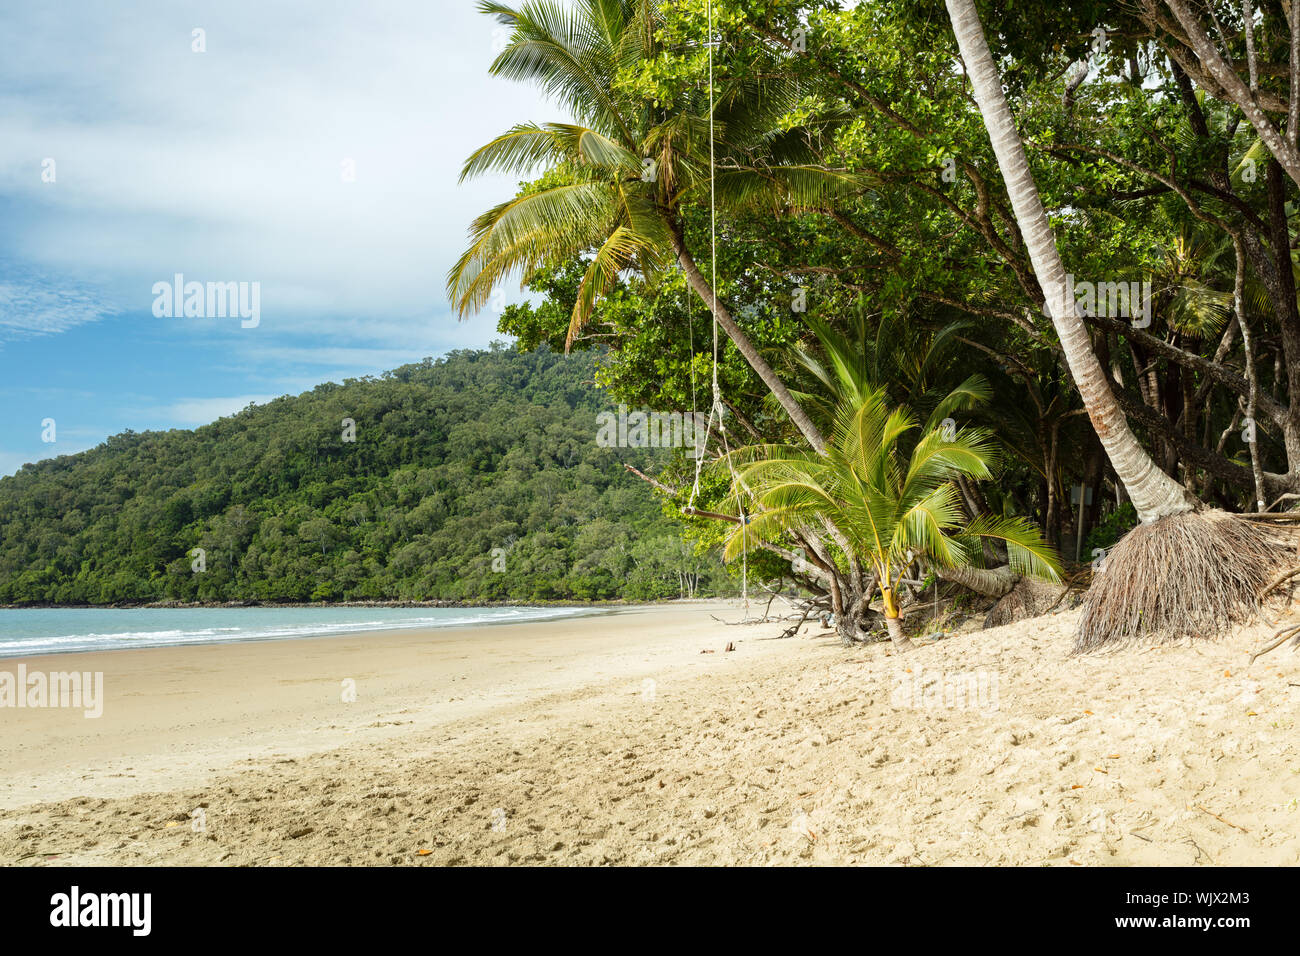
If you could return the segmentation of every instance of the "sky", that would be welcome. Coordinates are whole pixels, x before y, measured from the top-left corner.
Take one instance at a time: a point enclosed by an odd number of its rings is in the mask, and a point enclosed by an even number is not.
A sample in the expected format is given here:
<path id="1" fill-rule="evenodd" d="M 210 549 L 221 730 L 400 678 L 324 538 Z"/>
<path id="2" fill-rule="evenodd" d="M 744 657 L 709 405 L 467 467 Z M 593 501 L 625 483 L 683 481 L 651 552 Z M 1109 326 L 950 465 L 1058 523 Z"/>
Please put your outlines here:
<path id="1" fill-rule="evenodd" d="M 120 431 L 195 427 L 254 403 L 499 339 L 493 307 L 461 323 L 446 298 L 445 275 L 461 252 L 472 217 L 514 194 L 514 179 L 485 177 L 459 186 L 459 169 L 468 153 L 517 122 L 564 118 L 533 90 L 487 74 L 507 29 L 476 11 L 474 0 L 354 0 L 350 2 L 52 0 L 0 6 L 0 405 L 0 476 L 28 462 L 87 449 Z M 244 317 L 208 308 L 206 283 L 232 283 L 247 296 Z M 201 316 L 163 301 L 177 274 L 203 285 Z M 505 287 L 497 305 L 521 299 L 516 281 Z"/>

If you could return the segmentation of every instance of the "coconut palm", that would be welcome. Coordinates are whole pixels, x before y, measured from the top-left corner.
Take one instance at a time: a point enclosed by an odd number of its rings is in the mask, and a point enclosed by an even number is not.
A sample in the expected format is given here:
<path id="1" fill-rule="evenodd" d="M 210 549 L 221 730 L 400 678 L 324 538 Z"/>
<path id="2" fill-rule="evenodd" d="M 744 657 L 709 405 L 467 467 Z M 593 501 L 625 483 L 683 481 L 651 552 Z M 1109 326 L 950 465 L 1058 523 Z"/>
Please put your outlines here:
<path id="1" fill-rule="evenodd" d="M 875 389 L 838 409 L 831 440 L 823 457 L 791 446 L 758 446 L 734 452 L 730 465 L 735 468 L 731 494 L 741 502 L 749 502 L 754 513 L 728 536 L 724 553 L 728 559 L 790 531 L 805 528 L 825 528 L 849 555 L 869 565 L 878 581 L 889 636 L 900 652 L 914 647 L 902 632 L 898 588 L 906 568 L 919 558 L 941 568 L 975 567 L 982 563 L 984 540 L 1000 541 L 1006 548 L 1010 565 L 1018 573 L 1059 581 L 1059 562 L 1036 528 L 1023 519 L 985 515 L 970 521 L 964 516 L 954 478 L 987 479 L 998 456 L 989 430 L 964 427 L 954 433 L 941 428 L 925 430 L 908 453 L 902 443 L 919 425 L 907 408 L 891 408 L 884 388 Z"/>
<path id="2" fill-rule="evenodd" d="M 1022 234 L 1072 375 L 1096 432 L 1143 523 L 1123 539 L 1107 557 L 1106 572 L 1094 580 L 1082 613 L 1075 648 L 1085 650 L 1145 633 L 1168 637 L 1215 633 L 1259 608 L 1259 589 L 1295 542 L 1273 529 L 1228 514 L 1206 510 L 1179 483 L 1159 469 L 1133 435 L 1091 345 L 1089 334 L 1066 290 L 1063 266 L 973 0 L 945 0 L 960 51 Z"/>
<path id="3" fill-rule="evenodd" d="M 855 176 L 819 166 L 813 145 L 817 130 L 779 123 L 798 101 L 801 89 L 783 74 L 778 53 L 760 49 L 740 77 L 719 77 L 711 115 L 706 92 L 690 88 L 673 101 L 651 101 L 619 84 L 637 64 L 661 58 L 659 6 L 651 0 L 580 0 L 572 6 L 536 0 L 513 7 L 487 0 L 479 8 L 514 29 L 509 43 L 490 68 L 493 74 L 536 84 L 575 115 L 574 123 L 520 123 L 470 155 L 461 180 L 488 172 L 544 175 L 520 194 L 480 215 L 472 224 L 470 245 L 448 274 L 449 296 L 462 315 L 482 307 L 499 281 L 513 272 L 525 280 L 541 265 L 589 255 L 572 314 L 567 345 L 581 333 L 598 301 L 627 269 L 651 274 L 674 261 L 723 329 L 814 448 L 825 447 L 822 434 L 731 315 L 692 256 L 686 241 L 685 210 L 693 203 L 703 208 L 715 196 L 718 210 L 788 212 L 819 207 L 857 184 Z"/>
<path id="4" fill-rule="evenodd" d="M 995 66 L 973 0 L 945 0 L 962 57 L 1019 225 L 1069 368 L 1097 434 L 1143 523 L 1191 511 L 1195 505 L 1184 488 L 1159 468 L 1133 434 L 1092 347 L 1091 338 L 1067 290 L 1064 267 Z"/>
<path id="5" fill-rule="evenodd" d="M 958 322 L 935 332 L 903 318 L 881 317 L 872 330 L 863 301 L 848 316 L 843 333 L 811 313 L 802 318 L 816 338 L 816 343 L 798 343 L 788 354 L 795 374 L 791 379 L 791 391 L 812 416 L 818 427 L 830 433 L 839 407 L 858 404 L 877 389 L 884 389 L 890 404 L 909 408 L 925 419 L 924 432 L 940 427 L 946 418 L 959 412 L 973 410 L 993 397 L 983 376 L 975 373 L 958 382 L 961 373 L 951 360 L 954 337 L 964 326 Z M 877 615 L 870 607 L 877 583 L 850 549 L 845 570 L 823 564 L 839 629 L 846 643 L 856 639 Z M 964 586 L 982 585 L 984 576 L 993 575 L 1000 585 L 1005 577 L 1013 584 L 1020 579 L 1006 567 L 997 571 L 968 569 L 956 581 Z M 955 568 L 940 571 L 945 578 L 959 573 Z M 1006 588 L 991 596 L 1000 597 Z"/>

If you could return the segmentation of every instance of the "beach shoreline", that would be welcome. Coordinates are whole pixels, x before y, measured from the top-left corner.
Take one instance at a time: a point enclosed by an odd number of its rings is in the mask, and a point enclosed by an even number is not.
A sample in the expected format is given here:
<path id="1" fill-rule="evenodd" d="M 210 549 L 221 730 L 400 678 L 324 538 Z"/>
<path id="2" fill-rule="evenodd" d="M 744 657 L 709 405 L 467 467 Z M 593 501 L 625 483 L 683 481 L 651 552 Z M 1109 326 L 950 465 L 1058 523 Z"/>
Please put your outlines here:
<path id="1" fill-rule="evenodd" d="M 103 604 L 77 603 L 43 603 L 0 604 L 0 610 L 43 610 L 182 609 L 263 608 L 427 608 L 602 607 L 617 608 L 647 605 L 662 606 L 699 603 L 712 600 L 725 601 L 729 598 L 680 599 L 654 601 L 637 601 L 621 599 L 608 599 L 585 601 L 573 599 L 556 599 L 481 601 L 453 599 L 405 600 L 303 601 L 263 601 L 251 599 L 216 602 L 187 602 L 175 601 L 119 602 Z"/>
<path id="2" fill-rule="evenodd" d="M 183 646 L 228 645 L 283 640 L 312 640 L 331 636 L 364 635 L 388 631 L 438 631 L 468 627 L 487 627 L 546 620 L 568 620 L 578 617 L 599 616 L 645 607 L 665 607 L 670 605 L 630 603 L 618 606 L 583 605 L 563 606 L 521 605 L 469 608 L 310 607 L 311 615 L 295 615 L 293 607 L 273 608 L 79 608 L 13 609 L 16 613 L 0 614 L 0 662 L 49 656 Z M 382 611 L 466 612 L 462 616 L 442 618 L 426 616 L 350 620 L 338 611 Z M 263 611 L 280 612 L 274 617 L 217 617 L 201 615 L 215 611 L 238 615 Z M 93 616 L 84 620 L 73 616 L 85 611 Z M 165 620 L 166 613 L 183 615 Z"/>
<path id="3" fill-rule="evenodd" d="M 343 745 L 359 727 L 418 707 L 427 723 L 464 716 L 474 708 L 460 706 L 471 694 L 481 703 L 504 700 L 538 686 L 552 693 L 566 682 L 528 674 L 529 663 L 580 661 L 583 669 L 604 658 L 593 645 L 606 641 L 621 652 L 637 649 L 645 631 L 695 620 L 701 610 L 721 613 L 727 602 L 709 599 L 668 611 L 665 605 L 630 605 L 581 615 L 526 621 L 402 627 L 349 633 L 51 653 L 0 659 L 0 672 L 104 674 L 103 715 L 89 718 L 76 707 L 0 707 L 6 731 L 0 741 L 0 809 L 13 806 L 17 800 L 62 799 L 85 792 L 128 793 L 135 789 L 128 781 L 187 784 L 200 762 L 227 765 L 279 752 L 308 753 Z M 352 681 L 356 702 L 344 703 L 345 681 Z M 632 619 L 617 629 L 604 622 L 615 616 Z M 457 687 L 479 674 L 471 692 Z M 431 699 L 451 687 L 445 702 Z M 515 654 L 516 663 L 499 660 Z"/>

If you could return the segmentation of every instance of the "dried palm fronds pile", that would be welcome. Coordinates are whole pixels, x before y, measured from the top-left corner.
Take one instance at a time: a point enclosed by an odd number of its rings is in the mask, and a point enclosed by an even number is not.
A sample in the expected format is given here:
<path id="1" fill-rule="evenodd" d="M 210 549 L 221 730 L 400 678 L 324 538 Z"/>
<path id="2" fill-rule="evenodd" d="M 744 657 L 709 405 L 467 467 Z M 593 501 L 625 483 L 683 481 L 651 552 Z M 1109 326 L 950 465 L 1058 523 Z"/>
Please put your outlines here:
<path id="1" fill-rule="evenodd" d="M 1279 569 L 1296 564 L 1297 531 L 1212 509 L 1164 518 L 1138 527 L 1122 538 L 1108 553 L 1087 595 L 1074 650 L 1084 652 L 1141 638 L 1153 640 L 1220 636 L 1234 623 L 1250 618 L 1259 608 L 1261 592 Z"/>

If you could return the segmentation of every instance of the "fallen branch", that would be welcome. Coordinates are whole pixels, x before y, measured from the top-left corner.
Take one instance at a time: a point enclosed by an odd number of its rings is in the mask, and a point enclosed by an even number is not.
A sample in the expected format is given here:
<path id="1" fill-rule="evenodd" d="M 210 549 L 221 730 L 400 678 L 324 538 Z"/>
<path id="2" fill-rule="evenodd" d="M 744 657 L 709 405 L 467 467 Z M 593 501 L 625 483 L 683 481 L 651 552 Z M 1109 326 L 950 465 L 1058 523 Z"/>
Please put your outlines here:
<path id="1" fill-rule="evenodd" d="M 1270 512 L 1279 504 L 1287 500 L 1295 500 L 1300 499 L 1300 494 L 1290 493 L 1284 493 L 1275 501 L 1265 509 L 1265 512 Z"/>
<path id="2" fill-rule="evenodd" d="M 1293 511 L 1279 513 L 1257 512 L 1242 512 L 1238 517 L 1259 523 L 1280 526 L 1293 526 L 1300 523 L 1300 512 Z"/>
<path id="3" fill-rule="evenodd" d="M 1274 649 L 1292 638 L 1300 639 L 1300 625 L 1291 625 L 1278 632 L 1270 641 L 1253 652 L 1249 663 L 1253 664 L 1258 657 Z"/>
<path id="4" fill-rule="evenodd" d="M 765 619 L 754 617 L 747 617 L 741 620 L 732 622 L 724 620 L 710 613 L 710 617 L 722 624 L 729 626 L 752 625 L 766 623 Z"/>
<path id="5" fill-rule="evenodd" d="M 812 602 L 809 602 L 803 611 L 803 615 L 798 622 L 791 627 L 786 629 L 781 635 L 781 638 L 790 638 L 798 634 L 810 614 L 815 606 Z"/>
<path id="6" fill-rule="evenodd" d="M 1042 613 L 1044 614 L 1051 613 L 1073 592 L 1076 584 L 1086 577 L 1091 581 L 1091 574 L 1087 571 L 1081 571 L 1069 577 L 1064 583 L 1062 592 L 1055 602 Z M 1080 590 L 1086 591 L 1086 587 Z"/>

